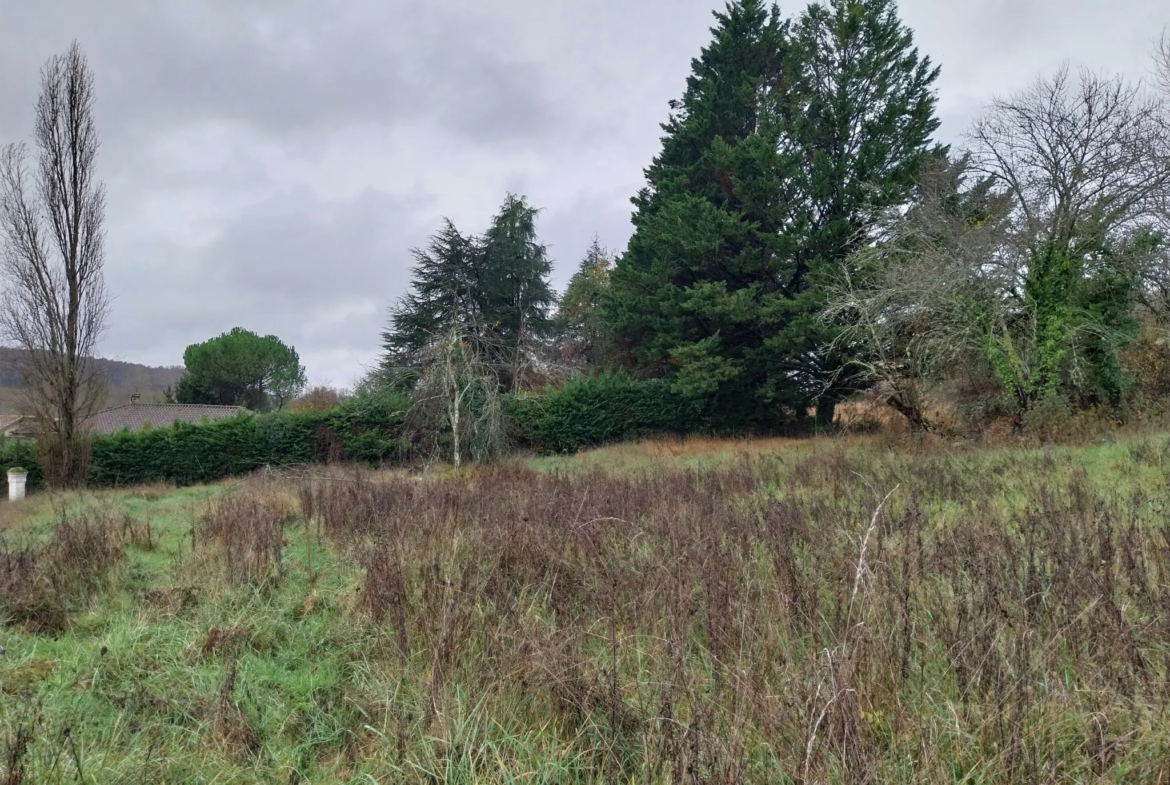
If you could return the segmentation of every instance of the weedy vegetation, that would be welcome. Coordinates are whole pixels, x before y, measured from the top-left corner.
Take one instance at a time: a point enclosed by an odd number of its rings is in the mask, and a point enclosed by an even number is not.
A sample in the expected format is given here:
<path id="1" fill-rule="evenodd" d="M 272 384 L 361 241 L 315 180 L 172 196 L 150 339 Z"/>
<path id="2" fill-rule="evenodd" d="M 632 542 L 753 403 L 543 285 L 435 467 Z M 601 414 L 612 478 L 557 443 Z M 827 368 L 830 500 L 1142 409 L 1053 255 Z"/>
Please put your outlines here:
<path id="1" fill-rule="evenodd" d="M 1148 437 L 1093 447 L 997 450 L 935 445 L 893 451 L 867 440 L 798 442 L 786 450 L 713 442 L 709 451 L 660 444 L 425 475 L 333 469 L 259 476 L 229 485 L 148 489 L 32 499 L 41 509 L 4 533 L 0 556 L 0 782 L 837 783 L 1057 783 L 1170 781 L 1170 541 L 1167 439 Z"/>

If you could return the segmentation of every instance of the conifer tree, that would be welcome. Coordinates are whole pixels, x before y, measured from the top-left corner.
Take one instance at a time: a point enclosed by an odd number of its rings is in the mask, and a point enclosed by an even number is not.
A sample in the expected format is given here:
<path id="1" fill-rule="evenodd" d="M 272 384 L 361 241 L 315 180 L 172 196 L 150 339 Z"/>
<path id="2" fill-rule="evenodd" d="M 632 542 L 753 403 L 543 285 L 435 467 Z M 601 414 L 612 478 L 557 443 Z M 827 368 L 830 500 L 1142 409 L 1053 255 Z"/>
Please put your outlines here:
<path id="1" fill-rule="evenodd" d="M 867 233 L 883 210 L 907 201 L 933 146 L 930 138 L 939 125 L 933 86 L 940 71 L 914 48 L 912 32 L 899 21 L 894 0 L 830 0 L 809 6 L 796 25 L 792 37 L 794 61 L 799 63 L 798 75 L 779 108 L 784 128 L 780 138 L 799 203 L 795 219 L 786 228 L 795 250 L 787 283 L 794 305 L 771 343 L 778 352 L 807 359 L 797 375 L 802 388 L 819 400 L 818 419 L 831 421 L 834 402 L 850 385 L 840 371 L 848 358 L 819 350 L 832 342 L 832 332 L 818 317 L 825 304 L 826 282 L 867 239 Z"/>
<path id="2" fill-rule="evenodd" d="M 382 363 L 383 371 L 391 374 L 414 366 L 425 349 L 453 324 L 468 330 L 480 320 L 481 307 L 478 282 L 481 270 L 480 251 L 476 239 L 462 235 L 450 220 L 444 220 L 443 227 L 430 237 L 426 247 L 411 250 L 416 263 L 412 271 L 411 288 L 391 310 L 390 324 L 382 336 L 384 352 Z"/>
<path id="3" fill-rule="evenodd" d="M 717 15 L 712 41 L 694 62 L 684 97 L 673 105 L 661 152 L 646 172 L 648 185 L 635 199 L 635 233 L 612 275 L 611 292 L 604 305 L 605 320 L 616 335 L 620 360 L 645 374 L 673 376 L 676 389 L 695 398 L 716 400 L 715 408 L 738 419 L 754 418 L 780 382 L 773 359 L 765 354 L 761 318 L 780 291 L 780 272 L 785 256 L 780 229 L 787 219 L 788 202 L 775 135 L 777 126 L 761 99 L 764 94 L 784 90 L 786 28 L 777 9 L 757 0 L 737 0 Z"/>
<path id="4" fill-rule="evenodd" d="M 890 0 L 832 0 L 826 5 L 812 5 L 793 26 L 758 0 L 737 0 L 718 16 L 712 42 L 694 62 L 686 93 L 664 128 L 663 150 L 647 171 L 648 186 L 636 197 L 635 234 L 614 273 L 604 312 L 623 352 L 621 360 L 646 374 L 672 377 L 676 391 L 704 400 L 731 425 L 755 427 L 777 423 L 779 414 L 802 415 L 815 400 L 826 419 L 847 381 L 839 372 L 844 363 L 821 348 L 832 343 L 833 330 L 822 318 L 826 273 L 849 259 L 879 212 L 908 197 L 937 125 L 932 85 L 938 73 L 915 49 Z"/>
<path id="5" fill-rule="evenodd" d="M 599 239 L 595 237 L 579 265 L 578 270 L 570 280 L 560 300 L 554 322 L 560 347 L 559 352 L 562 359 L 574 364 L 598 365 L 603 362 L 606 349 L 606 330 L 601 320 L 600 307 L 609 285 L 609 277 L 613 263 L 610 252 L 601 246 Z"/>
<path id="6" fill-rule="evenodd" d="M 551 266 L 546 247 L 538 241 L 535 223 L 539 210 L 529 205 L 524 198 L 509 194 L 479 244 L 482 268 L 478 283 L 478 299 L 481 306 L 485 334 L 496 362 L 507 374 L 509 383 L 516 384 L 529 360 L 533 344 L 549 336 L 551 329 L 551 311 L 556 299 L 550 284 Z"/>
<path id="7" fill-rule="evenodd" d="M 525 199 L 509 194 L 483 237 L 462 235 L 449 220 L 429 241 L 425 248 L 413 250 L 415 261 L 410 289 L 391 310 L 389 328 L 382 334 L 384 353 L 380 369 L 383 380 L 398 386 L 411 386 L 436 342 L 448 340 L 453 330 L 475 342 L 477 355 L 499 375 L 503 384 L 514 384 L 529 359 L 533 343 L 549 335 L 550 309 L 555 299 L 548 281 L 551 269 L 546 250 L 536 237 L 535 221 L 538 210 L 528 205 Z"/>

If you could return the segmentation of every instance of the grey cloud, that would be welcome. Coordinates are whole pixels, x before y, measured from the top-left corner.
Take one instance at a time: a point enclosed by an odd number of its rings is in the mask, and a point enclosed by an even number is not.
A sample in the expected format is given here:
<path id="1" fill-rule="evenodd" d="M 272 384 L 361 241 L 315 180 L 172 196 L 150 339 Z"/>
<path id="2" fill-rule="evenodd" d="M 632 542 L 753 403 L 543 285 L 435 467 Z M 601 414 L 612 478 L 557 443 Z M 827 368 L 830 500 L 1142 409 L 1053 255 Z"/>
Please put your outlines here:
<path id="1" fill-rule="evenodd" d="M 335 3 L 251 3 L 240 6 L 224 2 L 164 3 L 126 2 L 121 13 L 111 13 L 111 5 L 79 0 L 57 0 L 75 34 L 82 38 L 100 80 L 104 126 L 153 131 L 207 119 L 239 121 L 278 135 L 334 129 L 357 123 L 401 124 L 425 119 L 483 142 L 536 138 L 548 133 L 560 120 L 539 67 L 480 45 L 477 35 L 437 6 L 417 4 L 367 18 L 345 18 Z M 29 28 L 31 39 L 11 47 L 7 71 L 24 75 L 17 96 L 28 106 L 35 97 L 35 72 L 44 56 L 44 41 L 57 39 L 56 50 L 67 44 L 59 28 L 31 3 L 21 7 L 7 25 Z M 23 113 L 6 101 L 7 116 Z"/>
<path id="2" fill-rule="evenodd" d="M 416 206 L 371 189 L 351 201 L 327 203 L 305 194 L 290 194 L 266 201 L 240 215 L 215 241 L 195 251 L 161 244 L 149 248 L 146 257 L 110 271 L 108 284 L 118 297 L 110 339 L 128 355 L 170 365 L 178 361 L 184 346 L 237 326 L 277 335 L 303 350 L 324 347 L 373 353 L 388 301 L 405 287 L 408 275 L 407 250 L 430 230 L 416 215 Z M 161 257 L 166 263 L 151 263 Z"/>
<path id="3" fill-rule="evenodd" d="M 447 214 L 467 231 L 482 231 L 506 190 L 522 193 L 543 210 L 539 230 L 557 264 L 553 283 L 562 288 L 594 234 L 618 252 L 630 234 L 630 201 L 657 146 L 668 102 L 683 91 L 691 59 L 709 39 L 710 12 L 721 0 L 101 0 L 0 0 L 0 142 L 28 138 L 39 66 L 79 38 L 97 74 L 99 123 L 105 142 L 100 167 L 109 187 L 109 286 L 118 294 L 104 351 L 113 357 L 160 364 L 177 363 L 185 346 L 237 325 L 278 334 L 298 347 L 313 379 L 348 383 L 375 356 L 387 306 L 406 289 L 412 246 L 421 244 Z M 981 5 L 925 0 L 900 1 L 920 48 L 944 68 L 940 87 L 944 142 L 957 140 L 972 114 L 994 94 L 1011 93 L 1063 59 L 1138 77 L 1145 71 L 1149 41 L 1170 19 L 1164 3 L 1154 0 L 995 0 Z"/>

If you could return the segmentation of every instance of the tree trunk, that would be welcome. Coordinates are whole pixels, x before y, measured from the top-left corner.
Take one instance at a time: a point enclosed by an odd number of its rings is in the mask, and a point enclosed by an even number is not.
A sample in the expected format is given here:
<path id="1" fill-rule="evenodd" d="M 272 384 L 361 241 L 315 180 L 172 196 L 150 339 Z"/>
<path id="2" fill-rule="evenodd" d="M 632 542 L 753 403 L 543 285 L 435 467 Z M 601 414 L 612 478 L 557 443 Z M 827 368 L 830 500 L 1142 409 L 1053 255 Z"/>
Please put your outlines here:
<path id="1" fill-rule="evenodd" d="M 815 422 L 818 427 L 823 427 L 827 428 L 832 427 L 835 419 L 835 414 L 836 400 L 827 396 L 818 399 L 816 409 Z"/>
<path id="2" fill-rule="evenodd" d="M 888 397 L 886 403 L 905 417 L 908 421 L 913 432 L 927 433 L 933 431 L 933 424 L 925 416 L 918 406 L 908 404 L 899 396 L 896 395 Z"/>

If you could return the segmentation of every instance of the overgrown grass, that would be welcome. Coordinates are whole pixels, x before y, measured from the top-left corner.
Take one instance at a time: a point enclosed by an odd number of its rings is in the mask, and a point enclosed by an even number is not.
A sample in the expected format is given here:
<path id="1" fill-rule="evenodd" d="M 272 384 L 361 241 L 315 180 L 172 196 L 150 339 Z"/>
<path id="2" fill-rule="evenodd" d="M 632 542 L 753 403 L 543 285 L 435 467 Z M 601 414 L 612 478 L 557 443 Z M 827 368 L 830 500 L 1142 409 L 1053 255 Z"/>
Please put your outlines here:
<path id="1" fill-rule="evenodd" d="M 162 487 L 61 498 L 34 497 L 2 536 L 0 586 L 19 586 L 0 597 L 0 782 L 928 783 L 1170 782 L 1170 541 L 1167 439 L 1150 438 L 1086 448 L 982 450 L 927 444 L 908 452 L 865 441 L 652 443 L 461 473 L 426 476 L 337 470 L 252 478 L 237 484 L 175 490 Z"/>

